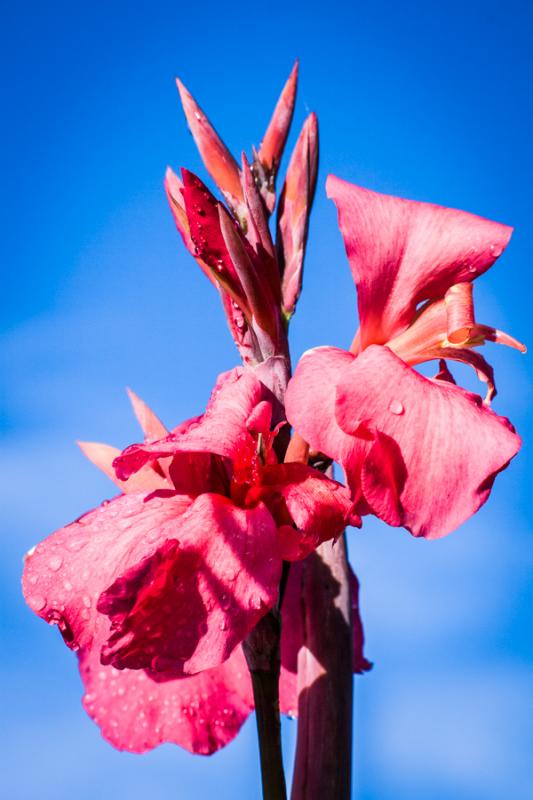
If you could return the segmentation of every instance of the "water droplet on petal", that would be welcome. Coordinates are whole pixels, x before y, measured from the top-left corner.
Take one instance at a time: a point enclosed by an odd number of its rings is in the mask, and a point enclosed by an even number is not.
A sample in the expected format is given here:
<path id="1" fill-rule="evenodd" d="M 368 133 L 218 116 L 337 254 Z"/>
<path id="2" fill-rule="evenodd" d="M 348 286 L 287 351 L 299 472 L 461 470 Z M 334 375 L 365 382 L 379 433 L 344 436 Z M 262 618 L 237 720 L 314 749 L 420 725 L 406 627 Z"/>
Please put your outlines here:
<path id="1" fill-rule="evenodd" d="M 389 408 L 390 412 L 396 415 L 400 415 L 404 413 L 404 407 L 402 403 L 398 399 L 393 399 L 389 404 Z"/>
<path id="2" fill-rule="evenodd" d="M 28 598 L 28 603 L 33 610 L 38 611 L 42 610 L 46 605 L 46 599 L 41 595 L 33 595 Z"/>
<path id="3" fill-rule="evenodd" d="M 490 249 L 492 255 L 496 258 L 500 256 L 503 251 L 503 249 L 501 245 L 497 244 L 491 244 Z"/>
<path id="4" fill-rule="evenodd" d="M 74 538 L 67 541 L 66 545 L 69 550 L 73 552 L 77 552 L 83 548 L 86 544 L 86 540 Z"/>
<path id="5" fill-rule="evenodd" d="M 62 557 L 61 556 L 55 555 L 57 556 L 52 556 L 48 562 L 48 567 L 53 571 L 57 571 L 61 568 L 63 561 Z"/>
<path id="6" fill-rule="evenodd" d="M 250 599 L 249 604 L 250 608 L 258 610 L 261 609 L 262 605 L 262 601 L 259 595 L 252 595 Z"/>

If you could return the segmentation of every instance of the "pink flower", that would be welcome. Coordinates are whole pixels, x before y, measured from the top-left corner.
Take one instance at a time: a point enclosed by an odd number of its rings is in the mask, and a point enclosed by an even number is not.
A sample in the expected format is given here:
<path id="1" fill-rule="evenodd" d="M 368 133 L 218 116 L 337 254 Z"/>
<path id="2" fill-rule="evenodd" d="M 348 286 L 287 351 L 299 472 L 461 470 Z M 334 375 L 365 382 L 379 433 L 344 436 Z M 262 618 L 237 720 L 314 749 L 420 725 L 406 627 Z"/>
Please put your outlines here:
<path id="1" fill-rule="evenodd" d="M 520 440 L 508 420 L 493 413 L 487 406 L 495 392 L 492 368 L 474 348 L 489 340 L 525 349 L 520 343 L 500 331 L 475 322 L 471 282 L 490 267 L 508 243 L 512 229 L 467 213 L 374 193 L 329 176 L 327 194 L 334 199 L 358 295 L 360 327 L 349 352 L 332 347 L 316 348 L 303 356 L 286 395 L 287 418 L 312 447 L 343 465 L 358 514 L 373 513 L 392 525 L 404 525 L 413 535 L 434 538 L 447 534 L 474 513 L 487 499 L 496 475 L 505 468 L 520 446 Z M 486 401 L 456 386 L 444 359 L 470 363 L 488 386 Z M 440 371 L 433 380 L 422 376 L 411 366 L 433 359 L 440 359 Z"/>
<path id="2" fill-rule="evenodd" d="M 240 643 L 277 600 L 282 560 L 303 558 L 321 542 L 339 535 L 349 517 L 350 499 L 345 488 L 304 464 L 279 464 L 273 450 L 282 424 L 278 402 L 251 371 L 239 368 L 220 376 L 205 414 L 176 428 L 171 434 L 137 397 L 131 397 L 147 441 L 120 453 L 105 445 L 82 443 L 82 450 L 126 492 L 45 539 L 27 558 L 22 582 L 28 605 L 47 622 L 58 625 L 67 645 L 77 652 L 86 689 L 85 706 L 109 740 L 119 748 L 140 752 L 170 740 L 195 752 L 210 753 L 233 739 L 254 704 Z M 283 702 L 294 706 L 293 697 Z"/>

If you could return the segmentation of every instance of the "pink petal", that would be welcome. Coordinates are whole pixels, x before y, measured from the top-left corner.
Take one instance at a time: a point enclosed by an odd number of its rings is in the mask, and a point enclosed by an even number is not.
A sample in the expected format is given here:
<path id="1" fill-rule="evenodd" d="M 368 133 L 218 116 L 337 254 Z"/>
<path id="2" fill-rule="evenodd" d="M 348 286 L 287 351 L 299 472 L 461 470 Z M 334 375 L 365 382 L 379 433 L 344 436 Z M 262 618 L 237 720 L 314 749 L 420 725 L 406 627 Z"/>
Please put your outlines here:
<path id="1" fill-rule="evenodd" d="M 430 380 L 417 373 L 386 348 L 372 346 L 359 355 L 342 374 L 336 386 L 336 415 L 338 424 L 346 434 L 359 441 L 359 454 L 344 466 L 348 471 L 361 469 L 361 484 L 364 497 L 374 513 L 384 518 L 395 517 L 393 524 L 402 524 L 415 536 L 437 538 L 453 530 L 472 515 L 487 500 L 495 477 L 518 451 L 520 440 L 508 420 L 495 414 L 483 405 L 480 398 L 447 382 Z M 373 447 L 359 435 L 360 422 L 369 420 L 386 444 L 387 451 L 382 450 L 378 459 L 373 457 Z"/>
<path id="2" fill-rule="evenodd" d="M 335 417 L 335 386 L 342 372 L 352 364 L 353 356 L 346 351 L 331 347 L 319 347 L 305 353 L 298 364 L 293 377 L 288 384 L 285 399 L 285 410 L 288 421 L 310 446 L 314 450 L 329 455 L 336 453 L 335 458 L 340 464 L 350 460 L 353 452 L 357 450 L 357 443 L 340 429 Z"/>
<path id="3" fill-rule="evenodd" d="M 412 322 L 417 304 L 425 300 L 442 297 L 452 285 L 472 280 L 487 270 L 506 247 L 512 232 L 511 228 L 464 212 L 376 193 L 348 183 L 330 175 L 327 182 L 327 194 L 337 205 L 339 221 L 354 279 L 357 285 L 362 349 L 372 343 L 383 344 L 403 331 Z"/>
<path id="4" fill-rule="evenodd" d="M 246 428 L 246 423 L 256 408 L 262 401 L 275 402 L 273 395 L 255 376 L 252 371 L 240 368 L 235 369 L 220 375 L 204 415 L 190 424 L 184 429 L 174 432 L 165 439 L 152 444 L 148 443 L 129 446 L 115 461 L 114 465 L 118 476 L 125 481 L 149 461 L 183 452 L 200 452 L 217 454 L 235 461 L 248 457 L 255 451 L 256 441 Z"/>
<path id="5" fill-rule="evenodd" d="M 288 388 L 286 408 L 288 419 L 311 445 L 342 464 L 360 513 L 372 512 L 394 525 L 402 524 L 415 535 L 433 538 L 445 535 L 471 516 L 487 499 L 496 474 L 504 468 L 520 447 L 520 440 L 509 422 L 482 405 L 480 398 L 444 381 L 424 378 L 398 358 L 387 348 L 372 346 L 356 357 L 334 348 L 320 348 L 303 357 Z"/>
<path id="6" fill-rule="evenodd" d="M 123 571 L 98 599 L 98 610 L 112 618 L 112 632 L 102 651 L 102 662 L 123 669 L 151 668 L 161 672 L 172 672 L 176 675 L 193 674 L 216 666 L 225 661 L 276 600 L 281 570 L 276 527 L 270 514 L 263 505 L 253 509 L 238 509 L 227 499 L 215 494 L 204 494 L 197 498 L 189 510 L 180 520 L 176 535 L 163 543 L 156 552 Z"/>
<path id="7" fill-rule="evenodd" d="M 127 389 L 128 395 L 132 405 L 135 414 L 143 432 L 147 440 L 156 440 L 162 438 L 168 434 L 168 430 L 150 408 L 131 389 Z"/>
<path id="8" fill-rule="evenodd" d="M 77 442 L 83 454 L 97 467 L 102 471 L 125 493 L 138 492 L 148 492 L 160 489 L 167 489 L 171 487 L 166 479 L 150 465 L 146 465 L 136 474 L 132 480 L 124 481 L 117 478 L 113 465 L 113 460 L 120 455 L 120 450 L 105 444 L 90 442 Z"/>
<path id="9" fill-rule="evenodd" d="M 104 738 L 118 749 L 141 754 L 165 742 L 172 742 L 194 753 L 208 755 L 227 745 L 237 734 L 253 707 L 253 697 L 250 679 L 242 651 L 239 646 L 224 664 L 191 677 L 162 681 L 157 681 L 144 670 L 119 670 L 99 664 L 99 648 L 79 651 L 80 670 L 86 691 L 83 701 L 85 709 L 100 727 Z"/>
<path id="10" fill-rule="evenodd" d="M 160 497 L 142 494 L 128 494 L 106 502 L 99 508 L 89 512 L 73 523 L 57 531 L 37 546 L 31 555 L 26 557 L 23 579 L 24 596 L 30 607 L 47 622 L 58 624 L 67 644 L 73 649 L 91 646 L 99 617 L 96 607 L 99 596 L 121 573 L 157 551 L 160 545 L 179 531 L 182 516 L 191 503 L 191 498 L 182 496 Z"/>
<path id="11" fill-rule="evenodd" d="M 474 369 L 479 380 L 487 384 L 487 393 L 484 402 L 489 403 L 496 394 L 493 369 L 483 356 L 471 348 L 482 345 L 487 337 L 490 341 L 494 338 L 493 334 L 500 334 L 496 340 L 524 352 L 526 348 L 510 336 L 485 325 L 478 325 L 472 322 L 467 339 L 456 345 L 449 341 L 449 305 L 442 299 L 425 308 L 410 327 L 386 345 L 407 364 L 415 365 L 434 359 L 448 359 L 470 365 Z"/>

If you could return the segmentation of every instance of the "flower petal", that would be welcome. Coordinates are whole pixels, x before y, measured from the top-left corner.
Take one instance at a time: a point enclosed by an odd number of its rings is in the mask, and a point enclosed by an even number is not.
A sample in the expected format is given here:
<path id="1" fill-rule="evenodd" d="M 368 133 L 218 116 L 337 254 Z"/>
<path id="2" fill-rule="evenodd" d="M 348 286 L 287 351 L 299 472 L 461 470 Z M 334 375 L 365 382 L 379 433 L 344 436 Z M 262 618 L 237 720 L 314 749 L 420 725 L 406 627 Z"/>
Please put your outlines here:
<path id="1" fill-rule="evenodd" d="M 224 664 L 194 676 L 162 681 L 156 680 L 145 670 L 120 670 L 99 664 L 99 648 L 79 651 L 80 670 L 86 691 L 83 701 L 84 707 L 100 728 L 105 739 L 120 750 L 143 753 L 165 742 L 174 743 L 194 753 L 208 755 L 227 745 L 237 734 L 253 707 L 252 687 L 242 650 L 239 646 Z"/>
<path id="2" fill-rule="evenodd" d="M 428 379 L 417 373 L 385 347 L 371 346 L 358 356 L 342 374 L 337 384 L 336 418 L 341 429 L 359 443 L 359 453 L 344 465 L 347 471 L 361 469 L 361 486 L 364 497 L 375 514 L 386 519 L 388 514 L 397 518 L 392 524 L 403 524 L 413 535 L 436 538 L 447 534 L 467 519 L 487 500 L 495 477 L 518 451 L 521 442 L 508 420 L 495 414 L 483 405 L 480 398 L 447 382 Z M 387 443 L 387 451 L 381 450 L 379 458 L 373 457 L 373 447 L 360 434 L 361 422 L 368 420 Z"/>
<path id="3" fill-rule="evenodd" d="M 279 532 L 283 559 L 292 561 L 303 559 L 324 541 L 337 538 L 348 524 L 361 524 L 360 518 L 350 516 L 352 503 L 349 492 L 342 485 L 309 466 L 299 463 L 286 463 L 263 468 L 261 479 L 262 483 L 250 491 L 247 500 L 252 501 L 262 498 L 274 517 L 281 525 Z M 284 502 L 281 515 L 277 514 L 280 499 Z M 291 516 L 288 520 L 282 518 L 285 510 Z M 294 526 L 282 523 L 292 522 Z"/>
<path id="4" fill-rule="evenodd" d="M 168 434 L 168 430 L 155 414 L 142 399 L 128 387 L 127 392 L 135 414 L 143 432 L 147 440 L 156 440 L 162 438 Z"/>
<path id="5" fill-rule="evenodd" d="M 337 206 L 340 226 L 357 289 L 362 349 L 372 343 L 383 344 L 403 331 L 412 322 L 417 304 L 425 300 L 442 297 L 452 285 L 472 280 L 487 270 L 506 247 L 512 232 L 511 228 L 461 211 L 376 193 L 348 183 L 330 175 L 327 182 L 327 193 Z"/>
<path id="6" fill-rule="evenodd" d="M 154 553 L 121 573 L 99 598 L 98 609 L 112 620 L 112 632 L 102 651 L 102 662 L 123 669 L 147 668 L 177 675 L 194 674 L 222 663 L 275 602 L 281 571 L 276 525 L 263 504 L 253 509 L 239 509 L 221 495 L 202 494 L 180 520 L 178 538 L 170 538 Z"/>
<path id="7" fill-rule="evenodd" d="M 131 480 L 123 481 L 117 478 L 113 465 L 114 459 L 120 455 L 120 450 L 109 445 L 93 442 L 84 442 L 78 441 L 77 443 L 84 455 L 125 493 L 138 492 L 148 492 L 160 489 L 169 489 L 170 485 L 166 478 L 154 469 L 152 465 L 145 465 Z"/>
<path id="8" fill-rule="evenodd" d="M 67 644 L 73 649 L 90 647 L 94 636 L 99 615 L 96 609 L 99 596 L 121 573 L 157 551 L 157 547 L 179 531 L 182 515 L 191 504 L 191 498 L 186 496 L 161 497 L 136 493 L 121 496 L 84 515 L 77 521 L 57 531 L 37 546 L 31 555 L 26 557 L 23 579 L 23 590 L 27 603 L 38 615 L 51 624 L 58 624 Z"/>
<path id="9" fill-rule="evenodd" d="M 128 447 L 114 462 L 117 474 L 122 480 L 126 480 L 149 461 L 183 452 L 200 452 L 216 454 L 238 462 L 242 457 L 248 458 L 255 450 L 256 442 L 246 427 L 246 422 L 256 407 L 263 401 L 275 402 L 273 395 L 255 376 L 251 370 L 236 368 L 219 376 L 204 415 L 178 430 L 156 443 L 144 443 Z"/>
<path id="10" fill-rule="evenodd" d="M 285 408 L 287 420 L 309 445 L 311 449 L 329 455 L 335 453 L 335 458 L 340 464 L 350 460 L 352 453 L 358 447 L 356 442 L 342 431 L 335 418 L 335 387 L 343 371 L 351 365 L 354 357 L 349 352 L 333 347 L 318 347 L 305 353 L 298 364 L 293 377 L 289 382 L 285 398 Z"/>

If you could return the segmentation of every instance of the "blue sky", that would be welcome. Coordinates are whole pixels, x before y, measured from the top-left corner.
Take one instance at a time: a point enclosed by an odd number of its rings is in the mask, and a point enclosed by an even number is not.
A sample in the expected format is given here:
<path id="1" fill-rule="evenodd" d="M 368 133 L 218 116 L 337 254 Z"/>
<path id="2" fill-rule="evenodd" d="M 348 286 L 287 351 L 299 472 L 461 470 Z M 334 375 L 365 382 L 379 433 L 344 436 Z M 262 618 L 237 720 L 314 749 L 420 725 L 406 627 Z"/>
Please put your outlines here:
<path id="1" fill-rule="evenodd" d="M 526 2 L 362 3 L 277 2 L 249 7 L 140 1 L 135 3 L 16 3 L 2 9 L 3 140 L 1 373 L 2 579 L 2 791 L 9 800 L 54 800 L 129 797 L 211 798 L 258 797 L 258 770 L 253 719 L 230 747 L 208 761 L 167 745 L 142 758 L 114 752 L 82 710 L 75 659 L 52 632 L 23 605 L 19 586 L 22 552 L 114 491 L 79 454 L 74 439 L 102 440 L 121 446 L 139 438 L 123 387 L 130 385 L 171 425 L 202 410 L 217 373 L 238 362 L 214 293 L 180 243 L 161 187 L 166 164 L 203 172 L 179 107 L 173 76 L 179 75 L 202 104 L 235 153 L 259 143 L 274 102 L 296 55 L 302 61 L 296 128 L 310 109 L 318 112 L 321 135 L 321 165 L 306 267 L 305 290 L 291 330 L 294 356 L 315 344 L 347 345 L 355 328 L 355 298 L 332 205 L 324 196 L 324 179 L 328 171 L 380 191 L 462 208 L 516 226 L 508 251 L 477 286 L 477 317 L 530 343 L 532 233 L 530 191 L 533 180 L 531 154 L 532 10 Z M 493 346 L 489 355 L 500 386 L 494 409 L 510 417 L 526 441 L 521 455 L 497 481 L 489 504 L 459 531 L 439 542 L 426 543 L 372 521 L 350 536 L 350 555 L 361 580 L 368 655 L 376 664 L 372 673 L 356 680 L 355 793 L 362 800 L 526 800 L 533 777 L 530 756 L 533 732 L 532 539 L 529 522 L 532 424 L 527 414 L 531 380 L 530 358 Z M 295 723 L 283 724 L 288 764 L 294 748 Z"/>

